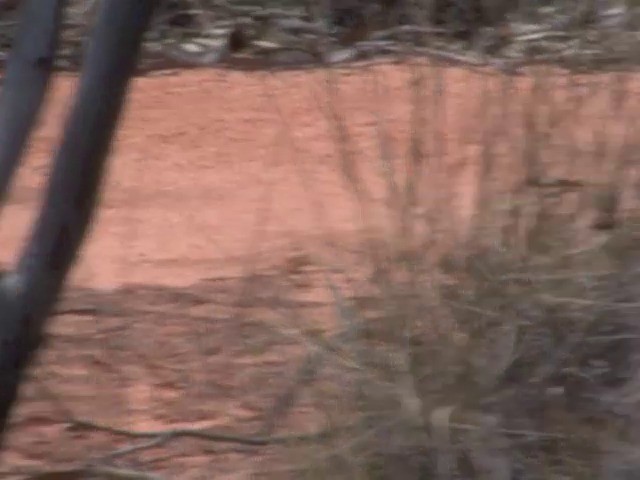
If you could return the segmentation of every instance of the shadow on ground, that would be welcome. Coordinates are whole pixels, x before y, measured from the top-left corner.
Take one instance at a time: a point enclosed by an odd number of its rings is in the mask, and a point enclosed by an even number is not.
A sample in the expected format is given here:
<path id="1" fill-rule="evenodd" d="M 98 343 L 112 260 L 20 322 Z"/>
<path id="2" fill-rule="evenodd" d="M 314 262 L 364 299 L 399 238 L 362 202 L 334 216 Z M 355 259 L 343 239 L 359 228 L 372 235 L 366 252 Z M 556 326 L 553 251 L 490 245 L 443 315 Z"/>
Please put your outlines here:
<path id="1" fill-rule="evenodd" d="M 72 428 L 68 418 L 86 419 L 100 424 L 135 430 L 206 427 L 219 431 L 248 435 L 259 430 L 272 400 L 287 385 L 305 354 L 304 344 L 300 342 L 300 330 L 322 330 L 328 328 L 328 302 L 319 295 L 320 274 L 310 272 L 287 276 L 274 273 L 258 273 L 243 277 L 207 279 L 185 288 L 172 288 L 147 285 L 130 285 L 111 292 L 75 288 L 66 292 L 51 319 L 47 345 L 33 369 L 15 413 L 3 464 L 7 467 L 51 467 L 104 458 L 133 440 L 95 431 Z M 180 469 L 205 467 L 215 461 L 217 471 L 225 471 L 226 460 L 230 460 L 229 471 L 237 469 L 236 457 L 250 453 L 255 458 L 255 447 L 242 447 L 192 440 L 180 440 L 160 448 L 146 449 L 123 458 L 155 471 L 180 473 Z M 303 400 L 282 426 L 283 431 L 315 430 Z"/>

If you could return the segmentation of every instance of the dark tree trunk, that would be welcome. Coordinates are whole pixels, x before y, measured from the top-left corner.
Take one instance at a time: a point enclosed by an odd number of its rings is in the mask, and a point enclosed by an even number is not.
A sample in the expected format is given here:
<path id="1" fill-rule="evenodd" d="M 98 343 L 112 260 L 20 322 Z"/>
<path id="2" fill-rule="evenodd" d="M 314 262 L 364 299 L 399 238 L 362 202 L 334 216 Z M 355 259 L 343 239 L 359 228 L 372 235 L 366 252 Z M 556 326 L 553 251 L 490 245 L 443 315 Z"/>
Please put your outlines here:
<path id="1" fill-rule="evenodd" d="M 158 0 L 119 0 L 101 2 L 97 20 L 85 60 L 79 88 L 71 114 L 66 124 L 62 143 L 56 155 L 43 206 L 30 238 L 15 271 L 5 274 L 0 283 L 0 444 L 25 371 L 42 343 L 45 321 L 63 285 L 64 281 L 84 239 L 94 212 L 104 165 L 124 101 L 129 80 L 133 74 L 143 34 L 157 5 Z M 28 0 L 30 13 L 36 5 L 42 7 L 55 0 Z M 17 54 L 12 61 L 19 68 L 25 68 L 29 62 Z M 54 20 L 50 17 L 48 22 L 43 22 L 38 26 L 49 30 Z M 0 108 L 4 109 L 13 104 L 4 97 Z M 17 52 L 26 46 L 20 43 L 15 46 Z M 42 68 L 51 69 L 50 62 L 45 62 Z M 23 21 L 34 19 L 26 14 Z M 28 42 L 26 35 L 21 41 Z"/>

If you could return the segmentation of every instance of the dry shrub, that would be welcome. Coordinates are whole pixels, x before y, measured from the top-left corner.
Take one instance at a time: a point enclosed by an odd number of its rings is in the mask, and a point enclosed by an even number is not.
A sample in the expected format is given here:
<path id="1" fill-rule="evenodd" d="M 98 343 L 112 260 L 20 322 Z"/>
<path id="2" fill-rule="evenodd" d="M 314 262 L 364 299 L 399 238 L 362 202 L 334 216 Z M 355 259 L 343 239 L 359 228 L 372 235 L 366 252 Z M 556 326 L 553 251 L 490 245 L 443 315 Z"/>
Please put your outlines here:
<path id="1" fill-rule="evenodd" d="M 440 227 L 447 223 L 433 216 L 450 200 L 434 193 L 440 182 L 436 170 L 442 166 L 433 143 L 427 150 L 424 141 L 438 126 L 432 102 L 431 119 L 412 117 L 413 147 L 400 170 L 410 171 L 406 183 L 389 181 L 393 176 L 386 170 L 389 197 L 406 199 L 395 202 L 396 229 L 380 242 L 386 255 L 371 255 L 377 274 L 365 293 L 349 296 L 332 286 L 336 309 L 348 335 L 332 343 L 330 387 L 317 385 L 312 392 L 318 408 L 335 433 L 314 444 L 294 447 L 295 478 L 430 479 L 486 479 L 635 478 L 640 472 L 632 447 L 637 440 L 640 357 L 640 302 L 640 221 L 633 200 L 621 212 L 619 198 L 629 198 L 629 181 L 635 171 L 631 113 L 618 110 L 613 114 L 629 125 L 624 135 L 610 136 L 605 119 L 588 143 L 566 145 L 584 133 L 570 132 L 584 121 L 593 89 L 582 95 L 573 76 L 553 85 L 571 91 L 563 100 L 554 97 L 544 74 L 532 83 L 530 96 L 510 97 L 514 84 L 504 83 L 500 95 L 510 112 L 500 111 L 502 106 L 484 104 L 485 122 L 479 121 L 481 150 L 471 161 L 480 163 L 473 229 L 466 241 L 433 250 L 433 242 L 417 239 L 410 210 L 428 198 L 433 202 L 426 217 Z M 367 207 L 344 120 L 336 109 L 329 115 L 341 147 L 343 172 L 368 219 L 377 215 Z M 633 100 L 627 82 L 606 82 L 610 109 Z M 422 111 L 421 90 L 443 84 L 431 68 L 429 82 L 414 77 L 415 111 Z M 520 154 L 504 160 L 497 157 L 505 142 Z M 516 110 L 524 130 L 512 136 L 509 128 Z M 605 224 L 593 218 L 605 214 L 617 218 Z M 436 92 L 444 109 L 447 88 Z M 410 182 L 411 178 L 435 178 L 433 183 Z M 487 102 L 496 101 L 489 89 L 482 93 Z M 596 114 L 609 119 L 612 113 L 601 109 Z M 416 175 L 418 169 L 432 170 L 429 175 Z M 426 237 L 449 238 L 435 235 L 433 228 Z M 368 224 L 367 239 L 375 228 Z M 381 146 L 381 161 L 387 156 Z"/>
<path id="2" fill-rule="evenodd" d="M 333 395 L 315 391 L 328 423 L 340 431 L 321 445 L 306 446 L 302 471 L 314 478 L 525 478 L 628 478 L 605 476 L 612 468 L 633 467 L 638 475 L 637 460 L 627 455 L 625 465 L 619 456 L 636 441 L 640 360 L 637 290 L 640 286 L 640 275 L 637 265 L 640 230 L 632 224 L 596 245 L 577 252 L 561 248 L 538 258 L 524 258 L 504 250 L 486 249 L 468 254 L 463 261 L 444 258 L 440 265 L 443 277 L 431 285 L 413 280 L 390 282 L 378 299 L 352 299 L 356 313 L 362 324 L 356 335 L 338 348 L 340 359 L 332 377 L 338 386 Z"/>

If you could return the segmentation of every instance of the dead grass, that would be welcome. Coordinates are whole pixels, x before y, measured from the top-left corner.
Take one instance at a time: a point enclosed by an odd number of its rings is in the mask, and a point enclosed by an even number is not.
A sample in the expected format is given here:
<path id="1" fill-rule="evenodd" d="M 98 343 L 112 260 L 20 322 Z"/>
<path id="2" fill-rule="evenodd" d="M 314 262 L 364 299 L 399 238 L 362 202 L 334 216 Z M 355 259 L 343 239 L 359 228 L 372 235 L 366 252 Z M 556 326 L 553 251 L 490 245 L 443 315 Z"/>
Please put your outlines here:
<path id="1" fill-rule="evenodd" d="M 447 69 L 416 64 L 413 85 L 412 135 L 407 153 L 389 151 L 383 105 L 373 108 L 379 142 L 380 180 L 386 185 L 387 207 L 380 212 L 368 201 L 367 178 L 348 133 L 348 123 L 340 110 L 338 73 L 330 71 L 326 74 L 327 118 L 333 128 L 346 184 L 360 204 L 369 259 L 376 273 L 366 294 L 345 292 L 328 282 L 345 335 L 332 343 L 328 358 L 331 383 L 310 387 L 316 406 L 337 433 L 318 443 L 291 448 L 289 470 L 295 478 L 408 478 L 467 479 L 630 478 L 640 473 L 640 465 L 633 453 L 638 428 L 637 407 L 639 357 L 638 313 L 640 218 L 637 214 L 636 190 L 637 110 L 630 74 L 620 73 L 604 77 L 564 76 L 550 70 L 531 70 L 527 79 L 489 78 L 469 116 L 477 115 L 467 135 L 477 139 L 477 145 L 463 161 L 475 168 L 476 189 L 464 237 L 450 217 L 455 194 L 446 179 L 447 144 L 442 129 L 447 112 Z M 380 80 L 372 70 L 371 83 L 378 89 Z"/>

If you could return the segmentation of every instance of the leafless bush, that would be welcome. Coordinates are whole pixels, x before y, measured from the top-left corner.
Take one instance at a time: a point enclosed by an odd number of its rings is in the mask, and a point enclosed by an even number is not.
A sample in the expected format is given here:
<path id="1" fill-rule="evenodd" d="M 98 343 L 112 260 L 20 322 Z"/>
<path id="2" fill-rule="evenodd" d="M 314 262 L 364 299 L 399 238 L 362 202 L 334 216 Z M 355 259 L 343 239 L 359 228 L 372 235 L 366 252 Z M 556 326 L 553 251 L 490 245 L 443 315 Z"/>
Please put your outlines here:
<path id="1" fill-rule="evenodd" d="M 377 272 L 366 294 L 349 295 L 332 285 L 333 297 L 347 337 L 331 343 L 338 355 L 327 354 L 333 388 L 312 388 L 319 408 L 331 426 L 351 425 L 319 444 L 299 446 L 292 469 L 306 478 L 624 478 L 624 471 L 638 473 L 638 463 L 627 453 L 637 439 L 638 340 L 639 236 L 635 173 L 637 109 L 632 86 L 636 76 L 623 72 L 606 77 L 565 75 L 551 68 L 531 68 L 523 78 L 471 75 L 478 103 L 449 113 L 448 80 L 457 75 L 440 66 L 413 64 L 411 138 L 406 156 L 390 150 L 384 108 L 375 107 L 381 178 L 387 189 L 384 209 L 370 203 L 367 184 L 372 165 L 358 163 L 358 151 L 351 145 L 348 122 L 339 105 L 339 73 L 326 73 L 327 119 L 334 130 L 346 182 L 362 208 L 364 237 L 371 246 L 369 257 Z M 454 188 L 447 164 L 462 139 L 477 146 L 461 162 L 474 171 L 473 212 L 460 238 Z M 459 136 L 447 130 L 452 115 L 474 116 Z M 381 81 L 374 68 L 369 70 L 372 84 Z M 379 218 L 391 219 L 382 228 Z"/>

